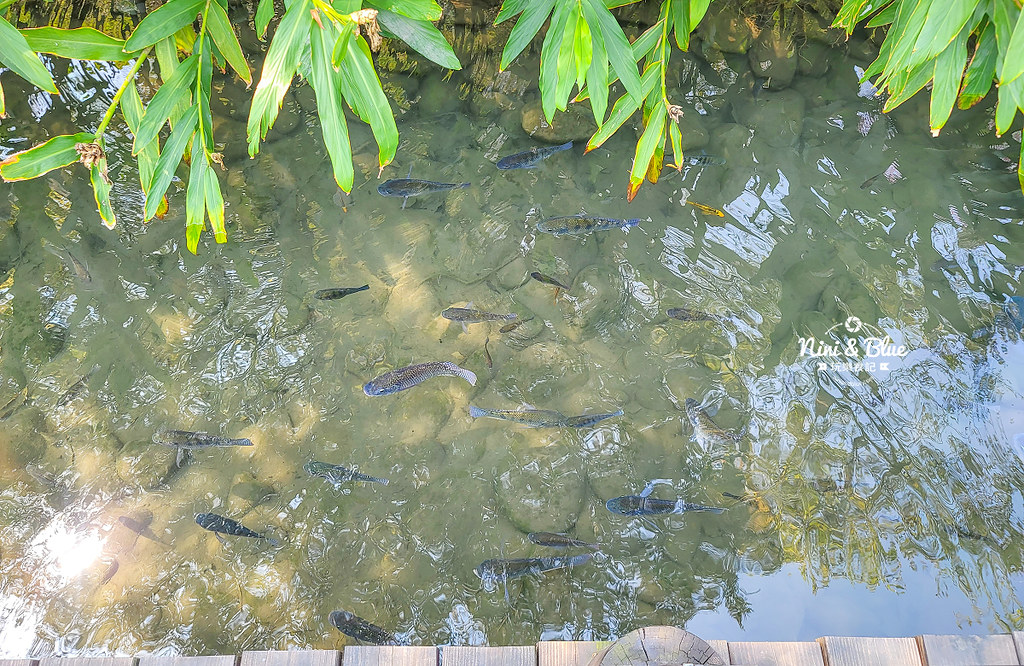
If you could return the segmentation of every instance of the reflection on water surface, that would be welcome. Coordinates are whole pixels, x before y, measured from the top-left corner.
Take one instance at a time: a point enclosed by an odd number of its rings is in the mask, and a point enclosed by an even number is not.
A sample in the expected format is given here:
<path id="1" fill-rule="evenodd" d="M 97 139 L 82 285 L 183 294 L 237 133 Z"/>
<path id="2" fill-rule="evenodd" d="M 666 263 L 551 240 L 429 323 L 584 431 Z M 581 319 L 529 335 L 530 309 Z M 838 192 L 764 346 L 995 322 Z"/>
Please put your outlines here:
<path id="1" fill-rule="evenodd" d="M 578 147 L 551 156 L 533 170 L 499 171 L 497 159 L 535 145 L 520 129 L 521 94 L 484 104 L 465 78 L 442 84 L 439 71 L 387 79 L 413 102 L 400 119 L 399 161 L 383 178 L 413 176 L 472 186 L 403 201 L 379 196 L 370 132 L 353 124 L 357 188 L 346 197 L 334 185 L 306 88 L 291 92 L 270 142 L 253 161 L 244 156 L 242 90 L 223 85 L 216 120 L 225 155 L 230 244 L 185 252 L 180 190 L 165 221 L 140 224 L 137 175 L 125 167 L 125 134 L 111 162 L 121 223 L 113 233 L 100 228 L 86 179 L 72 170 L 3 188 L 0 260 L 0 651 L 7 655 L 153 651 L 198 654 L 268 648 L 340 646 L 349 641 L 327 623 L 331 610 L 346 609 L 413 643 L 508 644 L 555 638 L 606 639 L 649 624 L 678 624 L 709 637 L 785 640 L 846 633 L 895 635 L 1020 629 L 1024 352 L 1014 303 L 1021 271 L 1019 190 L 1011 170 L 1020 135 L 995 139 L 989 128 L 990 109 L 958 115 L 941 138 L 928 139 L 920 105 L 883 118 L 876 100 L 859 97 L 854 62 L 838 59 L 828 77 L 799 79 L 790 90 L 752 95 L 742 76 L 688 65 L 687 113 L 708 132 L 707 155 L 625 201 L 625 156 L 632 155 L 630 130 L 585 158 Z M 61 79 L 63 98 L 9 95 L 0 157 L 75 124 L 94 125 L 119 73 L 75 64 Z M 602 548 L 589 562 L 486 584 L 473 572 L 485 560 L 573 556 L 527 540 L 530 532 L 564 533 Z M 384 372 L 425 361 L 450 361 L 477 374 L 477 384 L 441 376 L 394 395 L 369 398 L 361 387 Z M 568 416 L 625 412 L 586 428 L 528 428 L 507 420 L 471 418 L 469 408 L 544 409 Z M 637 494 L 657 478 L 651 497 L 727 509 L 624 517 L 606 510 L 607 499 Z M 605 218 L 640 218 L 639 226 L 576 237 L 536 233 L 537 221 L 582 213 Z M 253 447 L 198 448 L 185 455 L 153 442 L 154 431 L 184 429 L 253 440 Z M 195 513 L 226 515 L 280 543 L 229 536 L 225 546 L 195 523 Z M 523 324 L 501 333 L 505 321 L 466 324 L 441 317 L 442 309 L 468 306 L 516 316 Z M 391 482 L 328 484 L 303 470 L 314 459 Z M 497 82 L 513 91 L 537 66 L 515 66 Z M 908 352 L 874 357 L 863 357 L 870 336 Z M 336 301 L 313 298 L 320 288 L 370 286 Z M 695 399 L 710 422 L 687 416 L 686 399 Z M 535 270 L 570 287 L 560 291 L 529 276 Z M 707 215 L 687 199 L 725 212 Z"/>

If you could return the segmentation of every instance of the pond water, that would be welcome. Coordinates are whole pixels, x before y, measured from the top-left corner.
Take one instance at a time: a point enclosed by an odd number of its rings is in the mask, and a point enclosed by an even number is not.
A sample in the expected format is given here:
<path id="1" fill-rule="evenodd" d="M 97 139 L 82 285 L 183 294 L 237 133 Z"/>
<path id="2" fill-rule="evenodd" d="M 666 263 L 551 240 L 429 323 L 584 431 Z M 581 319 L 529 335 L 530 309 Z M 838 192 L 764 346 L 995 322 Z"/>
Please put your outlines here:
<path id="1" fill-rule="evenodd" d="M 143 224 L 136 173 L 126 164 L 127 131 L 115 121 L 112 173 L 119 224 L 113 232 L 101 228 L 84 172 L 78 167 L 0 190 L 0 654 L 208 653 L 296 647 L 333 648 L 353 642 L 327 623 L 331 610 L 346 609 L 414 644 L 528 644 L 540 639 L 607 639 L 644 625 L 675 624 L 712 639 L 808 640 L 824 634 L 982 633 L 1022 628 L 1024 354 L 1014 296 L 1024 264 L 1021 197 L 1013 170 L 1021 136 L 994 137 L 990 101 L 955 117 L 937 140 L 927 136 L 927 98 L 883 117 L 878 99 L 860 95 L 854 67 L 867 65 L 844 51 L 830 53 L 830 73 L 756 96 L 742 55 L 714 66 L 679 58 L 674 99 L 710 137 L 702 150 L 726 163 L 670 171 L 627 204 L 624 191 L 636 133 L 628 126 L 603 148 L 584 156 L 581 143 L 530 170 L 498 171 L 498 157 L 537 145 L 519 126 L 538 56 L 526 57 L 485 91 L 469 66 L 446 83 L 437 69 L 385 77 L 401 105 L 399 158 L 382 176 L 472 183 L 466 189 L 402 200 L 378 196 L 374 146 L 367 128 L 350 123 L 357 163 L 356 189 L 344 197 L 334 184 L 308 90 L 298 85 L 257 158 L 244 155 L 245 90 L 230 81 L 218 88 L 217 140 L 224 143 L 229 244 L 217 246 L 205 235 L 197 257 L 184 249 L 183 188 L 173 185 L 167 217 Z M 30 94 L 5 74 L 10 117 L 0 126 L 0 157 L 76 126 L 95 127 L 124 70 L 51 62 L 63 95 Z M 527 532 L 564 532 L 602 547 L 588 563 L 493 584 L 473 573 L 483 560 L 577 554 L 532 544 Z M 425 361 L 451 361 L 477 374 L 477 384 L 441 376 L 394 395 L 367 397 L 362 385 L 387 371 Z M 469 407 L 624 413 L 587 428 L 537 428 L 469 415 Z M 654 479 L 653 496 L 725 508 L 638 519 L 609 512 L 607 499 L 638 494 Z M 538 220 L 580 213 L 641 220 L 638 226 L 575 237 L 537 233 Z M 252 439 L 253 447 L 199 449 L 183 457 L 152 439 L 168 428 Z M 302 470 L 314 458 L 389 479 L 389 485 L 345 483 L 338 490 Z M 224 545 L 193 520 L 202 511 L 225 515 L 280 542 L 228 536 Z M 442 309 L 469 304 L 525 321 L 505 334 L 501 322 L 462 325 L 441 318 Z M 732 438 L 696 435 L 685 410 L 693 397 Z M 317 289 L 367 284 L 370 289 L 335 301 L 313 300 Z M 710 323 L 671 320 L 669 307 L 714 314 Z M 529 277 L 535 270 L 570 284 L 562 293 Z M 724 217 L 704 215 L 686 199 L 723 210 Z M 813 357 L 824 345 L 839 346 L 840 357 Z"/>

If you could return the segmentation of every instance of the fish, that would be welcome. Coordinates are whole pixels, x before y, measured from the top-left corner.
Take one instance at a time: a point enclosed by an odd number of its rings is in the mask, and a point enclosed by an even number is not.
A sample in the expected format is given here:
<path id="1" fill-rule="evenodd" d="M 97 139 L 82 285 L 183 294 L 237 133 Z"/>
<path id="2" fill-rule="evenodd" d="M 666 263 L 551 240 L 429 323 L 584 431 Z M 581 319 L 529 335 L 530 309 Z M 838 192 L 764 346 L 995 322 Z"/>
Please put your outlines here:
<path id="1" fill-rule="evenodd" d="M 278 541 L 254 531 L 232 519 L 212 513 L 200 513 L 195 515 L 195 521 L 201 527 L 217 534 L 219 539 L 224 540 L 218 535 L 223 534 L 234 536 L 239 536 L 266 540 L 270 545 L 274 546 L 278 545 Z"/>
<path id="2" fill-rule="evenodd" d="M 381 478 L 365 475 L 345 467 L 314 460 L 307 463 L 303 466 L 304 471 L 312 476 L 321 477 L 333 484 L 337 485 L 344 482 L 353 481 L 358 481 L 388 485 L 390 480 Z"/>
<path id="3" fill-rule="evenodd" d="M 590 543 L 561 534 L 548 532 L 531 532 L 526 536 L 530 541 L 535 544 L 547 547 L 559 548 L 576 547 L 588 548 L 597 551 L 602 550 L 599 545 Z"/>
<path id="4" fill-rule="evenodd" d="M 433 361 L 409 366 L 386 373 L 366 383 L 363 388 L 365 394 L 370 397 L 387 395 L 411 388 L 427 379 L 438 376 L 457 376 L 475 386 L 477 380 L 475 373 L 460 367 L 454 363 Z"/>
<path id="5" fill-rule="evenodd" d="M 0 421 L 5 420 L 14 414 L 21 405 L 24 404 L 28 397 L 28 387 L 26 386 L 12 398 L 2 407 L 0 407 Z"/>
<path id="6" fill-rule="evenodd" d="M 112 558 L 111 562 L 108 567 L 103 577 L 99 583 L 99 587 L 109 582 L 119 569 L 119 562 L 116 558 Z"/>
<path id="7" fill-rule="evenodd" d="M 493 368 L 493 361 L 490 354 L 488 350 L 489 337 L 487 337 L 484 342 L 483 349 L 488 369 L 489 368 Z"/>
<path id="8" fill-rule="evenodd" d="M 391 179 L 378 186 L 378 193 L 384 196 L 407 198 L 413 196 L 447 191 L 469 187 L 471 183 L 446 183 L 415 179 L 406 178 L 402 179 Z M 403 209 L 407 203 L 403 200 Z"/>
<path id="9" fill-rule="evenodd" d="M 247 438 L 234 439 L 206 433 L 181 430 L 163 430 L 153 434 L 152 441 L 157 444 L 187 449 L 214 447 L 245 446 L 253 446 L 253 442 Z"/>
<path id="10" fill-rule="evenodd" d="M 867 179 L 860 185 L 860 189 L 867 189 L 879 178 L 884 176 L 887 181 L 891 184 L 901 180 L 903 177 L 899 169 L 898 161 L 894 161 L 883 171 Z"/>
<path id="11" fill-rule="evenodd" d="M 514 559 L 490 559 L 483 562 L 474 569 L 475 574 L 486 582 L 504 581 L 535 573 L 539 574 L 551 570 L 576 566 L 586 563 L 593 557 L 593 553 L 586 553 L 569 557 L 518 558 Z"/>
<path id="12" fill-rule="evenodd" d="M 350 612 L 342 610 L 337 610 L 330 613 L 329 618 L 330 624 L 346 635 L 361 641 L 378 645 L 390 645 L 395 646 L 403 644 L 394 634 L 357 616 Z"/>
<path id="13" fill-rule="evenodd" d="M 714 207 L 691 201 L 687 201 L 686 203 L 698 209 L 702 214 L 720 217 L 724 217 L 724 212 Z"/>
<path id="14" fill-rule="evenodd" d="M 554 410 L 538 410 L 534 409 L 514 410 L 507 410 L 480 408 L 475 406 L 470 406 L 469 411 L 472 418 L 486 417 L 511 421 L 532 427 L 558 427 L 567 425 L 568 417 Z"/>
<path id="15" fill-rule="evenodd" d="M 355 293 L 370 289 L 368 284 L 360 287 L 348 287 L 330 288 L 317 290 L 314 294 L 314 298 L 321 300 L 336 300 Z"/>
<path id="16" fill-rule="evenodd" d="M 610 418 L 623 415 L 624 412 L 620 409 L 613 413 L 593 414 L 586 414 L 578 416 L 568 417 L 565 421 L 564 425 L 571 427 L 582 428 L 592 426 L 601 421 Z"/>
<path id="17" fill-rule="evenodd" d="M 44 249 L 62 260 L 74 273 L 79 281 L 84 285 L 92 285 L 93 279 L 86 265 L 67 249 L 59 247 L 48 241 L 44 240 L 43 245 Z"/>
<path id="18" fill-rule="evenodd" d="M 693 398 L 686 398 L 685 403 L 685 411 L 698 440 L 724 440 L 739 441 L 744 435 L 726 431 L 718 426 Z"/>
<path id="19" fill-rule="evenodd" d="M 55 404 L 56 407 L 61 407 L 67 404 L 76 398 L 82 391 L 85 387 L 90 377 L 100 368 L 100 364 L 95 364 L 89 371 L 78 380 L 66 389 L 58 398 Z"/>
<path id="20" fill-rule="evenodd" d="M 568 291 L 570 287 L 551 277 L 536 271 L 530 273 L 530 277 L 539 282 L 557 287 L 558 288 Z"/>
<path id="21" fill-rule="evenodd" d="M 666 312 L 667 316 L 680 321 L 693 322 L 720 322 L 724 319 L 717 315 L 712 315 L 695 310 L 679 307 L 681 308 L 669 308 Z"/>
<path id="22" fill-rule="evenodd" d="M 501 334 L 512 332 L 524 323 L 533 319 L 533 317 L 529 317 L 531 318 L 525 319 L 515 320 L 510 323 L 503 326 L 498 330 Z"/>
<path id="23" fill-rule="evenodd" d="M 570 216 L 563 216 L 547 218 L 536 225 L 538 231 L 558 236 L 567 235 L 579 235 L 599 231 L 637 226 L 641 220 L 637 218 L 631 219 L 619 219 L 598 217 L 582 214 Z"/>
<path id="24" fill-rule="evenodd" d="M 518 318 L 518 315 L 514 313 L 494 313 L 470 308 L 450 307 L 442 311 L 441 316 L 449 320 L 467 323 L 476 323 L 488 321 L 507 320 L 513 320 Z"/>
<path id="25" fill-rule="evenodd" d="M 695 155 L 685 156 L 682 161 L 684 165 L 693 166 L 720 166 L 726 164 L 726 160 L 720 157 L 711 155 L 704 153 Z"/>
<path id="26" fill-rule="evenodd" d="M 606 503 L 606 507 L 610 512 L 622 515 L 631 516 L 678 514 L 689 512 L 708 512 L 718 514 L 724 512 L 725 508 L 705 506 L 697 504 L 687 503 L 679 499 L 673 500 L 647 497 L 642 495 L 628 495 L 609 499 Z"/>
<path id="27" fill-rule="evenodd" d="M 559 146 L 541 147 L 535 147 L 528 150 L 501 158 L 497 163 L 497 168 L 503 170 L 534 168 L 543 160 L 559 152 L 571 149 L 574 143 L 570 141 Z"/>
<path id="28" fill-rule="evenodd" d="M 121 516 L 117 519 L 123 526 L 141 536 L 145 538 L 165 546 L 170 546 L 162 540 L 153 532 L 149 526 L 152 520 L 152 515 L 148 514 L 144 522 L 135 519 L 129 516 Z"/>

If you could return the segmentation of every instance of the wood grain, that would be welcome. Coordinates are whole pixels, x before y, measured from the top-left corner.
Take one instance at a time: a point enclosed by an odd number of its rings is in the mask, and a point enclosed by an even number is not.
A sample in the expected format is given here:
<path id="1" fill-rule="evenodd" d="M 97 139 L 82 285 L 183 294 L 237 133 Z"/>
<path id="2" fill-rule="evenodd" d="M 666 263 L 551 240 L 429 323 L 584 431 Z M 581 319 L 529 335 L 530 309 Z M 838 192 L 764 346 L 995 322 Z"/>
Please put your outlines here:
<path id="1" fill-rule="evenodd" d="M 826 636 L 817 640 L 823 647 L 826 666 L 923 666 L 916 638 L 846 637 Z"/>
<path id="2" fill-rule="evenodd" d="M 56 657 L 49 657 L 38 660 L 38 666 L 134 666 L 136 662 L 135 657 L 103 658 L 78 658 Z"/>
<path id="3" fill-rule="evenodd" d="M 1018 654 L 1014 642 L 1014 637 L 1008 634 L 998 635 L 923 635 L 917 637 L 923 661 L 929 666 L 969 666 L 1010 665 L 1019 664 Z"/>
<path id="4" fill-rule="evenodd" d="M 757 664 L 761 666 L 824 666 L 825 662 L 821 646 L 815 642 L 728 642 L 729 664 Z"/>
<path id="5" fill-rule="evenodd" d="M 309 650 L 305 651 L 248 651 L 242 653 L 239 666 L 339 666 L 341 662 L 341 652 L 334 650 Z M 140 663 L 139 666 L 162 666 L 162 664 L 149 665 Z M 194 666 L 191 664 L 184 664 L 180 666 Z M 196 666 L 207 666 L 203 663 Z M 220 666 L 212 664 L 208 666 Z"/>
<path id="6" fill-rule="evenodd" d="M 349 646 L 344 648 L 342 659 L 342 666 L 438 666 L 438 648 L 431 646 L 416 647 L 398 646 Z"/>
<path id="7" fill-rule="evenodd" d="M 537 666 L 537 651 L 535 646 L 481 647 L 455 646 L 440 647 L 439 662 L 440 666 Z"/>
<path id="8" fill-rule="evenodd" d="M 610 645 L 610 641 L 543 641 L 536 644 L 538 659 L 538 666 L 586 666 L 596 653 Z"/>
<path id="9" fill-rule="evenodd" d="M 138 666 L 237 666 L 239 657 L 234 655 L 222 656 L 203 656 L 193 657 L 171 656 L 165 657 L 148 655 L 138 657 Z"/>
<path id="10" fill-rule="evenodd" d="M 0 666 L 35 666 L 38 660 L 28 659 L 0 659 Z"/>

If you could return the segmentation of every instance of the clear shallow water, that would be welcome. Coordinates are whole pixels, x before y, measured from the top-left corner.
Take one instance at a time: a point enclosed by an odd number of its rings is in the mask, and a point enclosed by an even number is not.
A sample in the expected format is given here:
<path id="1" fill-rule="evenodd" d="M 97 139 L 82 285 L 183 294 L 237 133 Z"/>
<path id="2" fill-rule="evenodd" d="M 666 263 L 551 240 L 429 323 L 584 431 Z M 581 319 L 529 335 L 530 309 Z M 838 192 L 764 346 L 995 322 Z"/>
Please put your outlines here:
<path id="1" fill-rule="evenodd" d="M 986 109 L 957 116 L 940 139 L 928 139 L 920 106 L 879 119 L 879 102 L 859 97 L 853 60 L 836 59 L 827 78 L 801 80 L 782 96 L 797 108 L 782 130 L 765 122 L 779 94 L 751 95 L 743 77 L 680 65 L 687 113 L 698 114 L 712 138 L 705 149 L 728 164 L 667 174 L 627 206 L 623 196 L 634 135 L 627 128 L 601 151 L 560 153 L 534 171 L 498 172 L 497 157 L 535 145 L 519 128 L 521 96 L 509 95 L 507 112 L 481 101 L 478 83 L 434 72 L 385 82 L 414 102 L 400 118 L 400 157 L 384 176 L 473 182 L 469 189 L 409 201 L 379 197 L 370 132 L 352 123 L 358 183 L 351 197 L 338 195 L 304 91 L 289 96 L 281 123 L 255 161 L 244 157 L 244 93 L 230 84 L 219 90 L 218 141 L 224 141 L 230 243 L 185 252 L 181 191 L 164 221 L 140 223 L 135 172 L 113 166 L 120 221 L 114 233 L 100 228 L 84 173 L 74 170 L 0 189 L 0 404 L 0 485 L 0 652 L 7 655 L 167 652 L 194 654 L 268 648 L 341 646 L 349 640 L 326 623 L 329 611 L 345 608 L 418 644 L 509 644 L 556 638 L 603 639 L 649 624 L 682 624 L 708 638 L 809 639 L 827 633 L 899 634 L 1020 630 L 1024 348 L 1002 310 L 1020 278 L 1021 197 L 1012 170 L 1020 137 L 993 138 Z M 0 127 L 3 155 L 77 124 L 94 125 L 109 99 L 116 72 L 86 65 L 58 71 L 63 98 L 7 92 L 12 115 Z M 472 571 L 485 558 L 551 555 L 525 538 L 530 531 L 562 531 L 603 544 L 604 552 L 588 565 L 486 588 Z M 801 336 L 844 346 L 850 316 L 910 351 L 871 373 L 801 356 Z M 468 406 L 514 408 L 524 403 L 572 414 L 623 409 L 625 414 L 585 431 L 529 429 L 468 415 Z M 650 479 L 672 479 L 654 495 L 729 507 L 728 512 L 652 519 L 656 528 L 605 510 L 607 498 L 639 492 Z M 394 396 L 367 398 L 361 385 L 388 370 L 427 360 L 451 360 L 478 373 L 478 384 L 440 377 Z M 182 466 L 150 437 L 161 428 L 184 428 L 253 439 L 253 448 L 195 452 Z M 639 227 L 576 239 L 534 233 L 539 217 L 581 211 L 603 216 L 644 218 Z M 204 510 L 223 513 L 283 541 L 279 549 L 237 538 L 224 547 L 192 519 Z M 314 457 L 392 480 L 337 492 L 301 470 Z M 688 396 L 717 409 L 717 424 L 746 436 L 737 443 L 700 443 L 682 410 Z M 508 335 L 493 324 L 458 325 L 440 318 L 442 308 L 467 303 L 532 319 Z M 682 323 L 664 316 L 669 307 L 687 307 L 727 317 L 723 324 Z M 371 290 L 331 303 L 311 299 L 316 288 L 367 284 Z M 81 280 L 46 244 L 67 249 L 89 266 L 91 284 Z M 535 269 L 573 282 L 562 296 L 527 277 Z M 903 180 L 860 185 L 896 161 Z M 710 218 L 681 203 L 686 194 L 727 214 Z M 124 528 L 122 516 L 150 522 L 151 540 Z M 64 393 L 96 364 L 80 391 Z"/>

